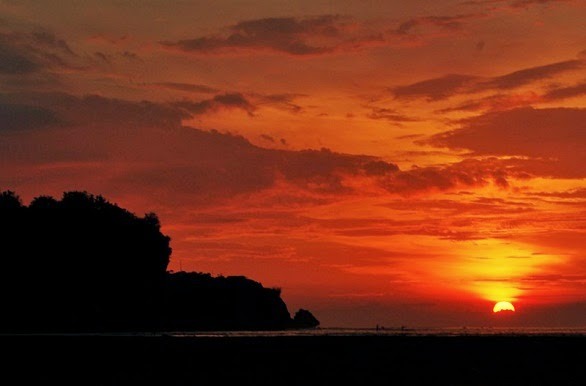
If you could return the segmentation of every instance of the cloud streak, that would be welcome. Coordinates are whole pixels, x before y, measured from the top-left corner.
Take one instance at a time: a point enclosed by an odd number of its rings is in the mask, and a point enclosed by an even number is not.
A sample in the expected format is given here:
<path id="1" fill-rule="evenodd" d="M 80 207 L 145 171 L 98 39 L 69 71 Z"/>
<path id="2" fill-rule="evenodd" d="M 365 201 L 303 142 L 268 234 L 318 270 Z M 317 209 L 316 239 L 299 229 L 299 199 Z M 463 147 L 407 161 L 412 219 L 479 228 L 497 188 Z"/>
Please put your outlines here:
<path id="1" fill-rule="evenodd" d="M 58 68 L 73 68 L 68 60 L 77 58 L 77 56 L 68 45 L 65 40 L 57 38 L 52 32 L 41 31 L 31 33 L 13 32 L 0 32 L 0 74 L 18 76 L 23 76 L 48 70 Z"/>
<path id="2" fill-rule="evenodd" d="M 496 90 L 511 90 L 548 79 L 551 79 L 563 74 L 583 69 L 585 65 L 582 60 L 568 60 L 524 69 L 486 79 L 479 76 L 452 74 L 425 80 L 411 84 L 390 88 L 389 90 L 396 99 L 402 99 L 406 100 L 420 98 L 430 101 L 437 101 L 447 99 L 454 96 L 486 92 Z M 572 93 L 572 90 L 566 92 Z"/>
<path id="3" fill-rule="evenodd" d="M 383 108 L 373 107 L 371 112 L 368 116 L 368 118 L 378 120 L 386 120 L 390 122 L 396 123 L 415 122 L 419 121 L 419 119 L 405 115 L 400 113 L 396 110 L 387 108 Z"/>
<path id="4" fill-rule="evenodd" d="M 400 24 L 394 33 L 398 35 L 407 35 L 412 33 L 419 27 L 429 26 L 438 28 L 449 31 L 457 31 L 462 29 L 466 25 L 468 21 L 484 16 L 483 14 L 461 14 L 463 15 L 445 16 L 427 16 L 414 18 L 406 21 Z"/>
<path id="5" fill-rule="evenodd" d="M 554 101 L 560 100 L 577 97 L 581 96 L 586 95 L 586 82 L 584 82 L 571 86 L 554 88 L 547 91 L 542 97 L 547 100 Z"/>
<path id="6" fill-rule="evenodd" d="M 571 3 L 575 0 L 474 0 L 472 1 L 467 1 L 462 3 L 462 5 L 488 5 L 492 6 L 500 4 L 504 5 L 506 7 L 515 9 L 522 8 L 526 9 L 530 8 L 534 6 L 545 5 L 550 6 L 557 5 L 565 3 Z"/>
<path id="7" fill-rule="evenodd" d="M 402 86 L 399 86 L 389 89 L 396 99 L 409 99 L 424 98 L 431 102 L 448 98 L 468 88 L 478 77 L 466 75 L 449 74 L 438 78 L 429 79 L 411 84 Z"/>
<path id="8" fill-rule="evenodd" d="M 318 55 L 333 52 L 336 48 L 336 41 L 339 41 L 347 25 L 341 17 L 333 15 L 326 15 L 310 18 L 294 18 L 288 17 L 259 19 L 240 22 L 227 28 L 224 34 L 209 35 L 191 39 L 180 40 L 175 42 L 161 42 L 163 46 L 193 53 L 210 54 L 227 50 L 264 50 L 297 56 Z M 322 44 L 315 40 L 325 40 Z"/>
<path id="9" fill-rule="evenodd" d="M 24 49 L 11 43 L 11 39 L 6 35 L 0 35 L 0 74 L 17 75 L 22 75 L 37 72 L 43 68 L 42 64 L 38 61 Z"/>
<path id="10" fill-rule="evenodd" d="M 60 122 L 55 113 L 44 108 L 29 105 L 19 104 L 0 104 L 0 132 L 7 131 L 25 131 L 31 129 L 38 129 L 59 124 Z"/>
<path id="11" fill-rule="evenodd" d="M 153 83 L 152 86 L 157 87 L 173 90 L 194 93 L 201 93 L 210 94 L 217 93 L 220 91 L 217 89 L 206 85 L 198 84 L 185 83 L 171 82 L 160 82 L 158 83 Z"/>
<path id="12" fill-rule="evenodd" d="M 500 76 L 495 77 L 485 82 L 481 82 L 476 86 L 479 91 L 489 90 L 493 89 L 504 90 L 517 88 L 540 80 L 552 78 L 563 73 L 578 70 L 584 68 L 584 62 L 580 60 L 569 60 L 540 66 L 524 69 Z"/>
<path id="13" fill-rule="evenodd" d="M 226 93 L 217 95 L 210 99 L 203 100 L 198 102 L 186 101 L 173 102 L 173 106 L 181 108 L 194 115 L 199 115 L 217 111 L 223 109 L 239 109 L 245 111 L 252 117 L 257 108 L 241 93 Z"/>

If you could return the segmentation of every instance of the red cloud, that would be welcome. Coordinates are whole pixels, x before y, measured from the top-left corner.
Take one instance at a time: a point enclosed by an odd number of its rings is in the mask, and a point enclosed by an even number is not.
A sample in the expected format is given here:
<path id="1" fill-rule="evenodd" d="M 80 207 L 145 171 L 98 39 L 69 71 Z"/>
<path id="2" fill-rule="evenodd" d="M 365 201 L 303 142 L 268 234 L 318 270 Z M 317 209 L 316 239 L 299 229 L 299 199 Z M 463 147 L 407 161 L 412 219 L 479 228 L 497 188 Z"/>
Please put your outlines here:
<path id="1" fill-rule="evenodd" d="M 431 101 L 436 100 L 444 99 L 458 93 L 464 89 L 477 79 L 477 77 L 465 75 L 451 74 L 442 77 L 430 79 L 407 85 L 394 87 L 390 90 L 396 98 L 400 99 L 425 98 Z"/>
<path id="2" fill-rule="evenodd" d="M 176 42 L 162 42 L 166 46 L 188 52 L 207 54 L 229 49 L 258 49 L 284 53 L 297 56 L 316 55 L 327 53 L 334 51 L 346 26 L 341 17 L 333 15 L 326 15 L 317 17 L 301 19 L 288 17 L 280 18 L 267 18 L 240 22 L 229 27 L 226 34 L 209 35 L 192 39 L 181 40 Z M 313 42 L 316 40 L 323 40 L 326 42 Z"/>
<path id="3" fill-rule="evenodd" d="M 581 96 L 586 94 L 586 81 L 572 86 L 552 88 L 548 92 L 544 94 L 543 98 L 547 100 L 559 100 Z"/>
<path id="4" fill-rule="evenodd" d="M 522 108 L 513 110 L 489 113 L 462 121 L 462 128 L 435 135 L 425 142 L 434 146 L 455 149 L 468 149 L 476 155 L 518 156 L 531 158 L 526 166 L 529 173 L 545 176 L 572 178 L 586 178 L 586 125 L 586 109 L 559 108 L 545 109 Z"/>
<path id="5" fill-rule="evenodd" d="M 411 19 L 400 24 L 398 28 L 394 32 L 400 35 L 406 35 L 412 32 L 412 30 L 420 26 L 432 26 L 447 30 L 460 30 L 468 20 L 476 19 L 485 15 L 481 14 L 462 14 L 464 15 L 446 16 L 424 16 Z"/>
<path id="6" fill-rule="evenodd" d="M 326 149 L 298 151 L 267 149 L 256 146 L 241 137 L 183 127 L 181 121 L 188 116 L 182 109 L 194 106 L 177 106 L 147 102 L 134 102 L 91 96 L 81 98 L 63 94 L 36 94 L 20 97 L 45 112 L 59 121 L 43 121 L 34 127 L 36 121 L 29 122 L 29 130 L 17 136 L 13 135 L 3 138 L 7 146 L 2 167 L 15 169 L 35 164 L 35 175 L 42 179 L 52 179 L 56 184 L 64 182 L 53 173 L 64 175 L 63 166 L 72 171 L 80 164 L 84 166 L 80 176 L 68 178 L 68 181 L 86 181 L 85 176 L 101 176 L 94 183 L 116 186 L 121 191 L 132 192 L 147 191 L 161 195 L 173 195 L 174 199 L 203 202 L 257 192 L 274 187 L 280 181 L 312 194 L 331 197 L 356 193 L 361 180 L 395 194 L 407 195 L 422 192 L 480 186 L 490 183 L 507 188 L 509 178 L 526 178 L 525 160 L 500 160 L 496 159 L 468 160 L 450 165 L 399 170 L 397 166 L 374 157 L 336 153 Z M 442 141 L 453 142 L 458 133 L 432 139 L 437 146 Z M 218 98 L 216 102 L 242 102 L 239 97 Z M 8 178 L 8 173 L 3 181 L 3 186 L 12 186 L 16 180 Z M 11 102 L 19 98 L 12 96 L 6 96 Z"/>
<path id="7" fill-rule="evenodd" d="M 560 62 L 518 70 L 507 74 L 486 79 L 476 76 L 451 74 L 436 78 L 426 80 L 407 85 L 399 86 L 389 89 L 396 98 L 401 99 L 424 98 L 431 101 L 446 99 L 456 95 L 476 93 L 493 90 L 508 90 L 516 88 L 546 79 L 549 79 L 564 73 L 579 70 L 585 67 L 583 60 L 568 60 Z"/>

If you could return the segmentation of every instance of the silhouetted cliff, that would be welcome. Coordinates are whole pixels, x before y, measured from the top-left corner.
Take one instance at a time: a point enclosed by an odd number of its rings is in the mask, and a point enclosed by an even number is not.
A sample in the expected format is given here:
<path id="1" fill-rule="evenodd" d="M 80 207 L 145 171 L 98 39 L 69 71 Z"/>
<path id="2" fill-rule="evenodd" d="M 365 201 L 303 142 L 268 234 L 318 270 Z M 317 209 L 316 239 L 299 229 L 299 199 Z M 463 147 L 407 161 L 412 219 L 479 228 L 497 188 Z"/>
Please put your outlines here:
<path id="1" fill-rule="evenodd" d="M 265 288 L 260 284 L 244 277 L 216 277 L 200 273 L 168 273 L 167 268 L 171 253 L 170 238 L 161 233 L 159 220 L 153 212 L 140 218 L 100 197 L 81 192 L 66 192 L 60 201 L 49 197 L 37 197 L 26 207 L 13 192 L 1 192 L 0 200 L 0 331 L 95 331 L 124 330 L 217 329 L 274 329 L 293 328 L 299 326 L 290 316 L 279 290 Z"/>
<path id="2" fill-rule="evenodd" d="M 186 329 L 190 328 L 205 329 L 262 329 L 287 328 L 292 326 L 289 312 L 286 305 L 281 298 L 279 290 L 265 288 L 259 283 L 241 276 L 225 277 L 213 277 L 208 274 L 179 272 L 166 276 L 164 288 L 164 304 L 166 308 L 162 314 L 168 318 L 164 323 L 175 329 Z"/>

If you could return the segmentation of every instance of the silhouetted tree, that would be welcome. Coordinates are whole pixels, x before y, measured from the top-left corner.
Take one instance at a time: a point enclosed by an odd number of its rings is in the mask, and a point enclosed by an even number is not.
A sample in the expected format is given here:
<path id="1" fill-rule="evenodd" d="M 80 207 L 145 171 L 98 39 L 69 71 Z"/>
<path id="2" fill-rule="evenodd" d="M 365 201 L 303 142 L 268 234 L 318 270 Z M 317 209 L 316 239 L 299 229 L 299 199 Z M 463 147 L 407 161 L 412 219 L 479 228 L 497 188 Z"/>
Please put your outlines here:
<path id="1" fill-rule="evenodd" d="M 66 192 L 60 201 L 44 196 L 35 198 L 28 207 L 22 205 L 19 198 L 12 192 L 2 192 L 0 196 L 0 253 L 2 260 L 0 295 L 4 311 L 0 324 L 8 328 L 24 329 L 40 326 L 50 329 L 84 326 L 91 329 L 118 328 L 134 325 L 142 318 L 156 314 L 155 304 L 165 275 L 170 255 L 169 238 L 161 233 L 158 220 L 153 214 L 140 218 L 101 197 L 82 192 Z"/>
<path id="2" fill-rule="evenodd" d="M 316 322 L 304 314 L 293 321 L 280 295 L 280 290 L 264 288 L 261 284 L 241 276 L 213 277 L 209 274 L 180 272 L 168 274 L 167 269 L 171 252 L 169 237 L 161 233 L 159 218 L 152 212 L 140 218 L 103 198 L 83 192 L 66 192 L 60 200 L 45 196 L 35 197 L 27 207 L 13 191 L 0 192 L 0 331 L 21 331 L 44 330 L 48 331 L 178 329 L 278 329 L 309 325 Z"/>
<path id="3" fill-rule="evenodd" d="M 20 199 L 14 192 L 10 191 L 5 191 L 0 193 L 0 210 L 13 210 L 22 208 L 22 203 Z"/>

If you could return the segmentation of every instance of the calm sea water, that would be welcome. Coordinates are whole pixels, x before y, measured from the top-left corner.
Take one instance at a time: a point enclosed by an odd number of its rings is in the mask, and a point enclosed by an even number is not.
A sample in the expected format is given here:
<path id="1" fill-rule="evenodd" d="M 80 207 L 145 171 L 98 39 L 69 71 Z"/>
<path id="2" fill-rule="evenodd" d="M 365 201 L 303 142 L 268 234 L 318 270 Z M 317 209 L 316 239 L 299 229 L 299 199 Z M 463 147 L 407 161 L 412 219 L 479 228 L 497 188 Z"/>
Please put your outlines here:
<path id="1" fill-rule="evenodd" d="M 213 337 L 217 338 L 228 337 L 269 337 L 292 336 L 468 336 L 466 335 L 496 336 L 586 336 L 586 327 L 572 328 L 544 328 L 540 327 L 522 328 L 464 327 L 456 328 L 402 328 L 368 329 L 328 328 L 322 328 L 306 330 L 264 331 L 217 331 L 195 332 L 175 332 L 166 334 L 178 337 Z"/>
<path id="2" fill-rule="evenodd" d="M 57 336 L 124 336 L 157 337 L 165 336 L 180 337 L 225 338 L 236 337 L 281 337 L 324 336 L 567 336 L 586 337 L 586 327 L 557 328 L 541 327 L 458 327 L 454 328 L 385 328 L 379 329 L 341 328 L 322 328 L 302 330 L 262 331 L 184 331 L 162 332 L 132 332 L 110 333 L 63 333 L 17 334 L 15 335 L 42 336 L 52 335 Z M 11 336 L 16 334 L 0 334 L 0 336 Z"/>

